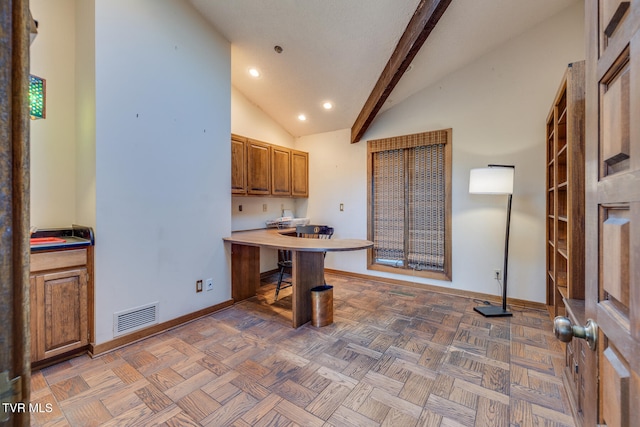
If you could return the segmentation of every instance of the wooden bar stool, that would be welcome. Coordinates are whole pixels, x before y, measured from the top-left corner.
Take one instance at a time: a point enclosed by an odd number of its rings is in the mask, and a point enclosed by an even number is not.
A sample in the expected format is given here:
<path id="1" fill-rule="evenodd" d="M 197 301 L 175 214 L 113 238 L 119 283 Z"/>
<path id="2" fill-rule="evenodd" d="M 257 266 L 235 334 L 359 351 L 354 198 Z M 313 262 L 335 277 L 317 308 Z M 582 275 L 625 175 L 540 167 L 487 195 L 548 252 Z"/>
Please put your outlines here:
<path id="1" fill-rule="evenodd" d="M 296 237 L 303 238 L 330 239 L 334 232 L 334 228 L 324 225 L 305 225 L 296 227 Z M 290 250 L 278 250 L 278 257 L 279 277 L 275 294 L 275 299 L 277 302 L 278 295 L 280 290 L 291 286 L 291 282 L 283 279 L 285 271 L 292 269 L 292 254 Z M 281 286 L 284 282 L 285 286 Z"/>

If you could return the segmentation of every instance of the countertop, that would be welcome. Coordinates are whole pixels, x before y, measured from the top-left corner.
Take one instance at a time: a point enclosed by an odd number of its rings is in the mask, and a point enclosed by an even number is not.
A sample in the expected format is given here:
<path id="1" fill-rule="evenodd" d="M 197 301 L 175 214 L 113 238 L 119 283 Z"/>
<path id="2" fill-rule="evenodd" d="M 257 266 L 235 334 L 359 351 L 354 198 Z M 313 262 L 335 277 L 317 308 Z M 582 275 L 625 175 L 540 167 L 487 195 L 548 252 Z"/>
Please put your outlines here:
<path id="1" fill-rule="evenodd" d="M 232 232 L 232 235 L 223 239 L 225 241 L 238 244 L 263 247 L 310 252 L 321 252 L 350 251 L 369 248 L 373 246 L 373 242 L 367 240 L 353 239 L 322 239 L 300 238 L 290 234 L 295 234 L 295 228 L 287 229 L 272 229 L 262 229 Z"/>
<path id="2" fill-rule="evenodd" d="M 92 227 L 73 225 L 68 228 L 53 228 L 38 230 L 30 236 L 33 238 L 42 238 L 53 237 L 63 239 L 63 242 L 56 242 L 40 244 L 31 244 L 31 253 L 37 252 L 85 247 L 95 245 L 95 239 Z"/>

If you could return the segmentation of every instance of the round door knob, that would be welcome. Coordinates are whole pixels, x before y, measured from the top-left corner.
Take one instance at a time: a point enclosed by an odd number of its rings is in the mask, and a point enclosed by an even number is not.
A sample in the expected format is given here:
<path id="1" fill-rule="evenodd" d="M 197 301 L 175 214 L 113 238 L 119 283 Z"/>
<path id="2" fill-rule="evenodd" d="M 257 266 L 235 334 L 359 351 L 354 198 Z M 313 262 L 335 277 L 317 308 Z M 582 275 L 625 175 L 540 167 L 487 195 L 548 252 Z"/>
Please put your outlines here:
<path id="1" fill-rule="evenodd" d="M 570 342 L 573 338 L 573 326 L 571 320 L 565 317 L 557 316 L 554 320 L 554 333 L 557 339 L 563 342 Z"/>
<path id="2" fill-rule="evenodd" d="M 595 350 L 597 341 L 597 324 L 592 319 L 588 319 L 586 324 L 584 327 L 575 325 L 572 324 L 571 320 L 565 317 L 559 316 L 554 318 L 554 334 L 561 342 L 570 342 L 574 337 L 584 339 L 586 340 L 591 350 Z"/>

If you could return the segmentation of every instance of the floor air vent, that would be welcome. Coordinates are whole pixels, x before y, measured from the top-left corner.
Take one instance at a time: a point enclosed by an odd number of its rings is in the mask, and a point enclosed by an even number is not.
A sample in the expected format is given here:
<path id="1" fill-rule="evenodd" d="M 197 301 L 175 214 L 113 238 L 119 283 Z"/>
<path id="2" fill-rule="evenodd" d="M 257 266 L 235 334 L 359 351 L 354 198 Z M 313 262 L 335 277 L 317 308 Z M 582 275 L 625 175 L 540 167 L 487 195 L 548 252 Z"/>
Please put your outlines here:
<path id="1" fill-rule="evenodd" d="M 158 323 L 158 301 L 150 304 L 114 313 L 114 337 L 126 334 L 153 324 Z"/>

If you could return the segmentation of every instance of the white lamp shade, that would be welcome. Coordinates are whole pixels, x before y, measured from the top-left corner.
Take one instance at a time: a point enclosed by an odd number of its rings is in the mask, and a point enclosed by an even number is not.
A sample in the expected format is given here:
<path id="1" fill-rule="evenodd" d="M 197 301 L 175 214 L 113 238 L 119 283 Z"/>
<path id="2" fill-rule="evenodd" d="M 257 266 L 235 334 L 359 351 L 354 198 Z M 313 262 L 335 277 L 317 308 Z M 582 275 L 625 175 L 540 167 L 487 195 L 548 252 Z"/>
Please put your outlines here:
<path id="1" fill-rule="evenodd" d="M 471 169 L 470 174 L 469 193 L 478 194 L 513 194 L 514 168 L 508 167 L 489 167 L 487 168 L 483 168 Z"/>

